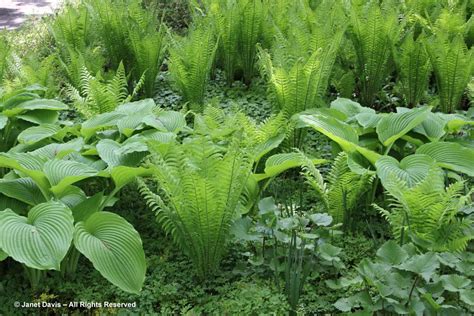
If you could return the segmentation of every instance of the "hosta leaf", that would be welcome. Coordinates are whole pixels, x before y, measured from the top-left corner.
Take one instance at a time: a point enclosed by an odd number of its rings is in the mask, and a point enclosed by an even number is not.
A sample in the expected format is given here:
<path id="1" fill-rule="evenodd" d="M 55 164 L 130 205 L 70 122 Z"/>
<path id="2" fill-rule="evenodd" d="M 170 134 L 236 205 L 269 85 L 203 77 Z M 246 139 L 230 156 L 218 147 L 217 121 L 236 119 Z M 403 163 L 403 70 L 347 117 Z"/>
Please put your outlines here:
<path id="1" fill-rule="evenodd" d="M 51 185 L 51 191 L 57 195 L 59 195 L 70 185 L 82 180 L 92 177 L 100 175 L 100 174 L 96 169 L 84 164 L 75 161 L 65 160 L 51 160 L 45 163 L 44 168 L 44 172 L 49 181 Z"/>
<path id="2" fill-rule="evenodd" d="M 32 144 L 48 138 L 53 136 L 61 129 L 60 126 L 53 124 L 48 124 L 44 125 L 31 127 L 21 132 L 18 136 L 18 142 L 25 144 Z"/>
<path id="3" fill-rule="evenodd" d="M 335 142 L 345 151 L 349 153 L 357 151 L 373 164 L 374 164 L 380 156 L 378 153 L 362 147 L 358 145 L 358 135 L 356 130 L 351 126 L 333 117 L 329 116 L 315 114 L 313 115 L 299 115 L 299 121 L 305 126 L 311 127 L 323 134 Z"/>
<path id="4" fill-rule="evenodd" d="M 449 142 L 434 142 L 432 143 L 428 143 L 418 148 L 416 152 L 418 154 L 423 154 L 431 157 L 443 168 L 449 169 L 458 172 L 464 173 L 470 176 L 474 176 L 474 149 L 464 147 L 460 144 Z"/>
<path id="5" fill-rule="evenodd" d="M 435 162 L 432 158 L 426 155 L 419 154 L 415 154 L 406 157 L 399 162 L 395 158 L 388 156 L 383 156 L 376 162 L 377 174 L 385 187 L 385 184 L 391 175 L 392 175 L 405 182 L 408 187 L 412 187 L 421 182 L 425 178 L 429 171 L 433 166 Z"/>
<path id="6" fill-rule="evenodd" d="M 460 299 L 465 303 L 471 306 L 474 306 L 474 290 L 472 289 L 468 290 L 465 290 L 461 292 L 460 293 Z"/>
<path id="7" fill-rule="evenodd" d="M 125 144 L 120 144 L 112 140 L 105 139 L 100 141 L 96 146 L 101 159 L 106 162 L 110 169 L 111 168 L 121 165 L 126 166 L 136 166 L 146 155 L 147 147 L 140 142 L 136 142 Z"/>
<path id="8" fill-rule="evenodd" d="M 83 201 L 72 208 L 72 212 L 75 222 L 79 222 L 87 220 L 91 215 L 99 211 L 99 209 L 104 199 L 104 195 L 103 192 L 100 192 L 89 198 L 84 199 Z"/>
<path id="9" fill-rule="evenodd" d="M 261 158 L 272 150 L 278 147 L 285 138 L 285 133 L 281 133 L 271 138 L 270 138 L 266 141 L 256 146 L 254 150 L 255 154 L 254 155 L 254 160 L 258 162 Z"/>
<path id="10" fill-rule="evenodd" d="M 18 179 L 0 179 L 0 192 L 4 195 L 21 201 L 30 205 L 34 205 L 39 204 L 46 201 L 40 190 L 34 181 L 30 178 L 20 178 Z"/>
<path id="11" fill-rule="evenodd" d="M 72 185 L 68 185 L 60 194 L 55 197 L 59 199 L 59 200 L 72 210 L 75 206 L 83 202 L 87 197 L 85 193 L 78 187 Z"/>
<path id="12" fill-rule="evenodd" d="M 441 137 L 445 135 L 445 131 L 446 121 L 441 118 L 437 113 L 431 113 L 430 111 L 424 121 L 413 129 L 413 131 L 426 136 L 430 141 L 438 141 Z"/>
<path id="13" fill-rule="evenodd" d="M 84 140 L 81 138 L 77 138 L 65 143 L 57 143 L 49 144 L 33 151 L 32 154 L 48 159 L 52 159 L 56 158 L 60 159 L 71 153 L 77 152 L 81 151 L 84 145 Z"/>
<path id="14" fill-rule="evenodd" d="M 366 107 L 361 106 L 360 104 L 356 102 L 349 99 L 343 98 L 337 98 L 336 100 L 332 101 L 330 107 L 339 111 L 345 114 L 349 118 L 355 117 L 357 115 L 361 113 L 373 114 L 377 113 L 373 109 Z"/>
<path id="15" fill-rule="evenodd" d="M 329 215 L 325 213 L 317 213 L 309 216 L 310 220 L 314 223 L 319 226 L 328 226 L 332 223 L 333 219 L 332 216 Z"/>
<path id="16" fill-rule="evenodd" d="M 33 207 L 29 212 L 27 217 L 22 217 L 10 210 L 6 210 L 0 213 L 0 247 L 11 257 L 17 261 L 23 263 L 27 266 L 35 269 L 44 270 L 54 269 L 59 271 L 61 261 L 65 256 L 71 244 L 74 229 L 73 224 L 73 218 L 70 209 L 58 202 L 47 202 Z"/>
<path id="17" fill-rule="evenodd" d="M 115 185 L 115 191 L 121 188 L 127 184 L 135 180 L 136 177 L 141 177 L 153 174 L 149 169 L 144 168 L 140 167 L 138 168 L 123 166 L 114 167 L 110 173 Z"/>
<path id="18" fill-rule="evenodd" d="M 160 112 L 156 115 L 147 116 L 143 121 L 145 124 L 150 126 L 160 131 L 164 132 L 168 132 L 177 133 L 183 129 L 186 125 L 185 117 L 182 113 L 174 111 L 164 111 Z"/>
<path id="19" fill-rule="evenodd" d="M 393 265 L 397 265 L 401 263 L 407 259 L 408 255 L 395 241 L 391 240 L 382 245 L 377 251 L 377 256 L 383 260 L 386 263 Z"/>
<path id="20" fill-rule="evenodd" d="M 23 102 L 12 108 L 4 110 L 3 114 L 7 116 L 15 116 L 26 111 L 33 110 L 45 110 L 54 111 L 67 110 L 68 106 L 60 101 L 48 99 L 36 99 Z"/>
<path id="21" fill-rule="evenodd" d="M 276 154 L 268 158 L 265 164 L 265 174 L 269 177 L 273 177 L 289 169 L 302 166 L 305 162 L 305 159 L 309 159 L 305 157 L 303 153 L 298 152 L 296 153 L 290 153 Z M 322 164 L 328 161 L 322 159 L 311 159 L 314 164 Z"/>
<path id="22" fill-rule="evenodd" d="M 107 127 L 115 126 L 119 120 L 126 116 L 123 113 L 111 112 L 108 113 L 104 113 L 91 118 L 82 124 L 81 131 L 82 135 L 87 139 L 94 135 L 97 130 L 103 129 Z"/>
<path id="23" fill-rule="evenodd" d="M 74 233 L 74 243 L 77 249 L 93 263 L 95 269 L 99 271 L 106 279 L 123 290 L 132 293 L 139 293 L 145 280 L 146 264 L 145 257 L 140 236 L 133 227 L 125 220 L 121 217 L 113 213 L 105 212 L 99 212 L 93 214 L 85 221 L 76 224 L 76 229 Z"/>
<path id="24" fill-rule="evenodd" d="M 57 111 L 43 110 L 32 110 L 34 111 L 29 111 L 23 114 L 18 115 L 14 116 L 18 119 L 32 123 L 40 125 L 43 124 L 53 124 L 58 120 L 59 114 Z"/>
<path id="25" fill-rule="evenodd" d="M 376 129 L 379 139 L 383 144 L 384 146 L 388 146 L 394 143 L 398 139 L 406 134 L 426 119 L 431 110 L 429 106 L 415 109 L 402 113 L 391 113 L 383 117 L 382 118 L 377 125 Z"/>
<path id="26" fill-rule="evenodd" d="M 0 154 L 0 167 L 8 168 L 17 170 L 22 174 L 34 180 L 37 185 L 41 188 L 43 192 L 47 190 L 50 186 L 49 182 L 44 174 L 41 170 L 44 164 L 45 160 L 29 153 L 24 153 L 20 154 Z"/>
<path id="27" fill-rule="evenodd" d="M 7 257 L 8 259 L 8 254 L 7 254 L 3 251 L 0 249 L 0 262 L 6 259 Z"/>

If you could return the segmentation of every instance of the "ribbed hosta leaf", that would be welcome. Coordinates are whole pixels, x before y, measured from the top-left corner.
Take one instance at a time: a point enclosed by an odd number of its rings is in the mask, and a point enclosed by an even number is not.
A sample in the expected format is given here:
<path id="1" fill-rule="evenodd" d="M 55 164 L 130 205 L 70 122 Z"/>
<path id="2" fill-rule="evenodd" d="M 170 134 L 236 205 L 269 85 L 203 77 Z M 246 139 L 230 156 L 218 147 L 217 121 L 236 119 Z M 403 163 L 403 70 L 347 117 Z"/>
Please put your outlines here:
<path id="1" fill-rule="evenodd" d="M 111 177 L 113 180 L 117 190 L 122 187 L 131 182 L 137 177 L 141 177 L 152 174 L 150 173 L 152 172 L 148 169 L 140 167 L 141 168 L 137 168 L 122 166 L 118 166 L 113 168 L 111 172 Z"/>
<path id="2" fill-rule="evenodd" d="M 0 249 L 0 261 L 1 261 L 5 260 L 8 256 L 8 254 L 7 254 L 3 251 Z"/>
<path id="3" fill-rule="evenodd" d="M 3 111 L 3 114 L 7 116 L 14 116 L 23 112 L 30 110 L 47 110 L 52 111 L 67 110 L 68 106 L 60 101 L 45 99 L 37 99 L 28 101 L 22 103 L 13 108 L 9 109 Z"/>
<path id="4" fill-rule="evenodd" d="M 58 202 L 47 202 L 33 207 L 29 212 L 27 217 L 23 217 L 10 210 L 0 211 L 0 248 L 17 261 L 23 263 L 27 266 L 35 269 L 44 270 L 52 269 L 59 270 L 61 261 L 65 256 L 71 244 L 74 229 L 73 224 L 73 218 L 70 209 Z"/>
<path id="5" fill-rule="evenodd" d="M 153 116 L 149 116 L 144 119 L 144 123 L 155 128 L 160 131 L 176 133 L 183 129 L 186 125 L 185 117 L 182 113 L 174 111 L 164 111 Z"/>
<path id="6" fill-rule="evenodd" d="M 394 158 L 389 156 L 382 156 L 376 163 L 377 173 L 383 184 L 388 180 L 390 176 L 394 176 L 406 183 L 408 187 L 412 187 L 424 180 L 430 169 L 434 166 L 434 161 L 430 156 L 419 154 L 415 154 L 406 157 L 399 162 Z"/>
<path id="7" fill-rule="evenodd" d="M 470 176 L 474 176 L 474 149 L 461 146 L 460 144 L 448 142 L 434 142 L 420 146 L 416 152 L 418 154 L 424 154 L 431 157 L 443 168 L 449 169 L 458 172 L 464 173 Z"/>
<path id="8" fill-rule="evenodd" d="M 343 98 L 337 98 L 337 99 L 331 102 L 331 108 L 339 111 L 345 114 L 349 118 L 355 117 L 357 115 L 362 113 L 369 114 L 375 114 L 375 110 L 374 110 L 370 108 L 361 106 L 360 104 L 349 99 Z"/>
<path id="9" fill-rule="evenodd" d="M 32 144 L 42 140 L 53 136 L 60 130 L 60 126 L 53 124 L 48 124 L 46 125 L 36 126 L 27 129 L 21 132 L 18 136 L 18 142 L 25 144 Z"/>
<path id="10" fill-rule="evenodd" d="M 32 154 L 49 159 L 61 158 L 71 153 L 77 152 L 81 151 L 84 145 L 84 140 L 81 138 L 77 138 L 65 143 L 57 143 L 49 144 L 45 146 L 33 151 Z"/>
<path id="11" fill-rule="evenodd" d="M 380 156 L 379 154 L 375 152 L 362 147 L 358 145 L 358 135 L 356 130 L 351 126 L 333 117 L 320 114 L 316 114 L 312 115 L 299 115 L 299 122 L 305 126 L 311 127 L 323 134 L 335 142 L 345 151 L 349 153 L 357 151 L 373 164 L 374 164 Z"/>
<path id="12" fill-rule="evenodd" d="M 146 264 L 145 257 L 140 236 L 133 227 L 125 220 L 121 217 L 113 213 L 105 212 L 99 212 L 92 215 L 84 222 L 77 223 L 74 235 L 74 243 L 77 249 L 89 259 L 97 270 L 109 281 L 123 290 L 132 293 L 139 293 L 145 280 Z"/>
<path id="13" fill-rule="evenodd" d="M 29 153 L 24 153 L 20 154 L 0 154 L 0 167 L 14 169 L 29 177 L 35 181 L 35 182 L 41 189 L 46 190 L 50 187 L 49 183 L 45 175 L 41 170 L 44 164 L 45 160 Z"/>
<path id="14" fill-rule="evenodd" d="M 289 169 L 302 166 L 305 162 L 305 159 L 310 159 L 305 157 L 304 158 L 304 154 L 296 152 L 298 153 L 289 153 L 277 154 L 272 156 L 268 158 L 265 164 L 265 173 L 267 177 L 273 177 Z M 311 159 L 312 160 L 314 164 L 321 164 L 327 162 L 326 160 L 322 159 Z"/>
<path id="15" fill-rule="evenodd" d="M 84 164 L 75 161 L 65 160 L 51 160 L 45 163 L 44 168 L 44 172 L 49 181 L 51 185 L 51 191 L 58 195 L 62 193 L 68 186 L 79 181 L 92 177 L 100 175 L 100 173 L 96 169 Z"/>
<path id="16" fill-rule="evenodd" d="M 0 192 L 4 195 L 18 200 L 31 205 L 35 205 L 46 201 L 41 192 L 35 183 L 31 178 L 20 178 L 11 180 L 7 179 L 0 179 Z"/>
<path id="17" fill-rule="evenodd" d="M 44 124 L 53 124 L 57 122 L 59 116 L 59 112 L 55 111 L 47 110 L 34 110 L 23 113 L 25 114 L 16 115 L 15 118 L 39 125 Z"/>
<path id="18" fill-rule="evenodd" d="M 379 139 L 383 144 L 384 146 L 388 146 L 392 144 L 426 119 L 431 109 L 430 107 L 422 107 L 407 112 L 401 113 L 392 113 L 385 116 L 381 119 L 377 125 L 376 129 Z"/>
<path id="19" fill-rule="evenodd" d="M 105 139 L 100 141 L 96 146 L 99 154 L 100 158 L 108 164 L 109 168 L 121 165 L 128 166 L 135 166 L 146 156 L 147 146 L 139 141 L 134 142 L 130 142 L 126 144 L 120 144 L 112 140 Z"/>

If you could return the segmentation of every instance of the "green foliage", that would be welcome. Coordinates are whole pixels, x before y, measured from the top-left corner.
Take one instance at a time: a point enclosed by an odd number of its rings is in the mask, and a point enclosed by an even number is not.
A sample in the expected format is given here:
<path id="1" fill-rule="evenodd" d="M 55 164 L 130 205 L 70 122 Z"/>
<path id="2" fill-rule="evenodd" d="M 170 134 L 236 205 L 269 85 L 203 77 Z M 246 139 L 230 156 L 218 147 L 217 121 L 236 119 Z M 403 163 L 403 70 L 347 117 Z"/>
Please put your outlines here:
<path id="1" fill-rule="evenodd" d="M 184 144 L 172 144 L 168 146 L 152 145 L 152 155 L 149 163 L 153 170 L 153 179 L 159 188 L 157 194 L 153 193 L 145 184 L 141 184 L 141 191 L 152 209 L 156 214 L 159 222 L 163 228 L 192 260 L 199 275 L 203 278 L 208 278 L 217 271 L 220 262 L 225 252 L 228 240 L 229 228 L 235 217 L 240 199 L 250 173 L 252 165 L 246 154 L 240 147 L 239 139 L 231 139 L 230 147 L 225 150 L 203 137 L 193 139 L 188 139 Z"/>
<path id="2" fill-rule="evenodd" d="M 444 177 L 440 168 L 434 166 L 434 162 L 427 155 L 418 159 L 428 160 L 421 163 L 411 159 L 409 163 L 407 159 L 416 157 L 410 156 L 401 161 L 408 173 L 408 177 L 403 174 L 391 171 L 390 162 L 385 158 L 380 159 L 376 164 L 378 174 L 385 188 L 392 198 L 389 210 L 380 209 L 391 225 L 394 237 L 402 244 L 409 240 L 430 251 L 461 251 L 465 249 L 469 241 L 474 239 L 474 233 L 472 229 L 472 221 L 468 218 L 464 218 L 462 211 L 464 207 L 473 204 L 470 200 L 471 191 L 467 195 L 463 195 L 464 183 L 460 182 L 455 183 L 446 188 L 444 184 Z"/>
<path id="3" fill-rule="evenodd" d="M 71 99 L 76 110 L 86 118 L 90 118 L 96 115 L 113 111 L 119 105 L 129 102 L 138 92 L 143 85 L 143 76 L 131 95 L 128 94 L 127 78 L 123 64 L 121 63 L 114 77 L 106 83 L 99 74 L 95 77 L 91 75 L 85 67 L 82 69 L 80 85 L 78 89 L 71 85 L 69 85 L 66 93 L 69 99 Z"/>
<path id="4" fill-rule="evenodd" d="M 339 299 L 334 305 L 341 312 L 350 312 L 352 308 L 360 309 L 368 313 L 381 313 L 412 314 L 421 315 L 433 313 L 450 313 L 459 314 L 472 313 L 472 273 L 473 259 L 470 253 L 453 254 L 449 253 L 436 253 L 430 252 L 418 254 L 413 244 L 407 244 L 402 247 L 398 246 L 394 241 L 387 241 L 377 252 L 377 256 L 375 260 L 364 259 L 359 265 L 357 269 L 359 276 L 350 282 L 345 282 L 344 287 L 355 282 L 365 284 L 365 289 L 351 297 Z"/>
<path id="5" fill-rule="evenodd" d="M 397 59 L 398 66 L 400 74 L 400 80 L 401 90 L 408 107 L 414 107 L 421 103 L 422 100 L 427 91 L 429 78 L 431 71 L 431 65 L 429 60 L 429 56 L 426 50 L 424 38 L 421 36 L 415 39 L 413 38 L 414 34 L 410 33 L 405 39 L 400 48 Z"/>
<path id="6" fill-rule="evenodd" d="M 376 98 L 391 72 L 391 58 L 393 49 L 399 35 L 400 29 L 397 19 L 396 7 L 383 8 L 375 1 L 370 1 L 365 8 L 353 8 L 351 14 L 351 27 L 349 33 L 353 43 L 356 54 L 356 62 L 360 101 L 364 106 L 373 107 Z"/>
<path id="7" fill-rule="evenodd" d="M 461 36 L 457 36 L 451 40 L 442 35 L 438 35 L 431 39 L 428 44 L 428 50 L 435 74 L 438 91 L 440 99 L 440 108 L 442 112 L 448 113 L 452 113 L 459 108 L 460 103 L 463 93 L 473 74 L 473 56 L 472 49 L 468 50 Z"/>
<path id="8" fill-rule="evenodd" d="M 205 92 L 206 87 L 210 74 L 218 44 L 215 37 L 214 30 L 209 26 L 202 26 L 191 31 L 187 37 L 174 40 L 170 52 L 170 60 L 169 62 L 170 74 L 185 100 L 190 103 L 191 107 L 198 112 L 202 112 Z"/>

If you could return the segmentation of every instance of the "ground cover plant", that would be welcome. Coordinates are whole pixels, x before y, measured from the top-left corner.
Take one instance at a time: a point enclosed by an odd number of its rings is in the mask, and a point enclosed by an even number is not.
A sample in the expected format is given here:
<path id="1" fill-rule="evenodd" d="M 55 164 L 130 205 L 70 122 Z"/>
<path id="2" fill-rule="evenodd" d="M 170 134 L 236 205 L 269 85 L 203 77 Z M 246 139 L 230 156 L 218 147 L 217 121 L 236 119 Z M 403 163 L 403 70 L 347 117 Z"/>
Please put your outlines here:
<path id="1" fill-rule="evenodd" d="M 370 315 L 468 315 L 474 313 L 474 206 L 473 202 L 474 150 L 474 57 L 474 1 L 428 0 L 423 1 L 235 0 L 76 0 L 65 3 L 56 13 L 0 35 L 0 311 L 1 315 L 64 314 L 314 315 L 319 314 Z"/>

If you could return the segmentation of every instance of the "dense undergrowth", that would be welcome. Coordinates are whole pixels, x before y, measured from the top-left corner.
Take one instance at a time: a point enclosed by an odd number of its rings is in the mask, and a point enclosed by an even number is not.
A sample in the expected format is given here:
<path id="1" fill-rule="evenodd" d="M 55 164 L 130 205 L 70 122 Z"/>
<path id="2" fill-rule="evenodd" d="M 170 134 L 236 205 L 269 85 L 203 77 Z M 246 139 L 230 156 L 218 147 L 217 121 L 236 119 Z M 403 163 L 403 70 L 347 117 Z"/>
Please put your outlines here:
<path id="1" fill-rule="evenodd" d="M 473 85 L 474 2 L 460 1 L 192 0 L 78 0 L 67 4 L 53 15 L 0 35 L 0 314 L 189 314 L 245 315 L 350 314 L 468 315 L 474 312 L 473 196 L 474 152 L 472 128 L 474 124 Z M 50 307 L 17 308 L 14 302 L 51 303 Z M 137 303 L 127 308 L 96 306 L 97 302 Z M 66 306 L 71 302 L 90 302 L 89 306 Z"/>

